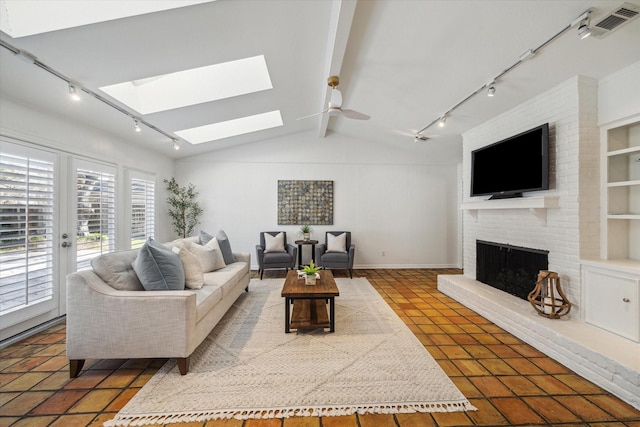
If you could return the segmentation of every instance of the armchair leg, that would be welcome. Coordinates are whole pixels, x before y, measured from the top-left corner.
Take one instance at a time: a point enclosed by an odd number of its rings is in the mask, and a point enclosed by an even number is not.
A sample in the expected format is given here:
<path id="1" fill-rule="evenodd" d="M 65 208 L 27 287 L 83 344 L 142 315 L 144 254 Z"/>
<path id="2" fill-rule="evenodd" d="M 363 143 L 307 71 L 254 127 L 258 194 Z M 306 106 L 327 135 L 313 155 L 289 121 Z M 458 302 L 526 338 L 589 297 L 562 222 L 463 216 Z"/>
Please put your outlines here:
<path id="1" fill-rule="evenodd" d="M 260 281 L 261 279 L 262 281 L 263 275 L 264 270 L 260 269 L 262 270 L 259 270 L 260 274 Z"/>
<path id="2" fill-rule="evenodd" d="M 181 375 L 185 375 L 188 373 L 189 367 L 190 359 L 191 358 L 188 357 L 184 358 L 177 358 L 177 362 L 179 370 Z"/>
<path id="3" fill-rule="evenodd" d="M 351 269 L 349 269 L 350 277 L 352 280 L 353 276 L 353 270 Z"/>
<path id="4" fill-rule="evenodd" d="M 69 360 L 70 364 L 69 368 L 70 378 L 76 378 L 80 372 L 86 360 L 82 359 L 78 359 L 76 360 Z"/>

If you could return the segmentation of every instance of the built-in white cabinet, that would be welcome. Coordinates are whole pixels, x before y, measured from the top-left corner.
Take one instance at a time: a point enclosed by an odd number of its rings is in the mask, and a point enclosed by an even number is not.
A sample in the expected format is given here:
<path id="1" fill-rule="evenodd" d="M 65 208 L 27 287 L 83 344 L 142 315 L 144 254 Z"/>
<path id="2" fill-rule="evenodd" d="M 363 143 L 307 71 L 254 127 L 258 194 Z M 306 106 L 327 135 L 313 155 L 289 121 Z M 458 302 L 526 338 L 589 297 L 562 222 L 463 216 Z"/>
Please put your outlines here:
<path id="1" fill-rule="evenodd" d="M 582 275 L 585 321 L 588 323 L 634 341 L 640 342 L 640 270 L 613 263 L 583 261 L 582 270 Z"/>
<path id="2" fill-rule="evenodd" d="M 602 205 L 601 220 L 601 260 L 582 260 L 582 274 L 584 321 L 634 341 L 640 343 L 640 116 L 632 119 L 602 127 L 601 132 L 602 153 L 601 170 L 602 189 L 601 196 Z"/>

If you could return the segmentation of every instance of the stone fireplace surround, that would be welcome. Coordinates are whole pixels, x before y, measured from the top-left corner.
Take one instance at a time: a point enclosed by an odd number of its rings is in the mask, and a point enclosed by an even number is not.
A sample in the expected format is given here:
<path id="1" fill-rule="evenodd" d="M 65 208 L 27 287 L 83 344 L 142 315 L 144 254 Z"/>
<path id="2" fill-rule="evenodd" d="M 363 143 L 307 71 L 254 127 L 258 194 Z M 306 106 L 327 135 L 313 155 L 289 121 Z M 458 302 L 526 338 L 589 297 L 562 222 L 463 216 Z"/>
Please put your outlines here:
<path id="1" fill-rule="evenodd" d="M 548 319 L 537 314 L 529 302 L 463 275 L 438 275 L 438 290 L 478 313 L 510 333 L 561 363 L 578 374 L 610 392 L 640 410 L 640 360 L 637 343 L 610 333 L 574 318 Z"/>

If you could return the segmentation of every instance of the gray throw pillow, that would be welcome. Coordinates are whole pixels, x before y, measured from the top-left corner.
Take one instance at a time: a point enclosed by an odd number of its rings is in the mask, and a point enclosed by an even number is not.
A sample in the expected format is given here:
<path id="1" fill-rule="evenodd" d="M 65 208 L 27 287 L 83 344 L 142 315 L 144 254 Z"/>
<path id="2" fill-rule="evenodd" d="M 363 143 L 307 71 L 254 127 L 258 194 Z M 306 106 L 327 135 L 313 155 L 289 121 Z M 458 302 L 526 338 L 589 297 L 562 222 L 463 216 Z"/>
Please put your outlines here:
<path id="1" fill-rule="evenodd" d="M 226 234 L 223 230 L 219 230 L 216 236 L 215 236 L 217 240 L 225 262 L 228 265 L 232 263 L 236 262 L 233 252 L 230 245 L 230 242 Z"/>
<path id="2" fill-rule="evenodd" d="M 206 232 L 201 230 L 199 233 L 200 246 L 201 245 L 206 245 L 214 236 L 211 235 Z"/>
<path id="3" fill-rule="evenodd" d="M 158 243 L 150 237 L 140 250 L 132 265 L 143 287 L 147 290 L 185 290 L 185 275 L 181 260 L 178 254 L 174 253 L 163 245 Z"/>

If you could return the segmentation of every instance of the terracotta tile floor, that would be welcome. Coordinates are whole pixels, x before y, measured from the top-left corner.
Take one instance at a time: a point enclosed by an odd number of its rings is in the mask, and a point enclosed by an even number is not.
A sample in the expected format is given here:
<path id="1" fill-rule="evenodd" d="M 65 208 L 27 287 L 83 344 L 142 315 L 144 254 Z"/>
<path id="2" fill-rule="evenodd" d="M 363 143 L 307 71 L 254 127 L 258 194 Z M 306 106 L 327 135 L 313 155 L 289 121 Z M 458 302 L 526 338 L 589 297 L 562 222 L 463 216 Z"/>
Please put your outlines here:
<path id="1" fill-rule="evenodd" d="M 463 393 L 478 410 L 473 412 L 383 415 L 356 415 L 344 417 L 302 418 L 239 421 L 230 420 L 180 424 L 191 427 L 347 427 L 491 426 L 517 425 L 528 426 L 640 426 L 640 412 L 546 356 L 460 304 L 436 290 L 436 274 L 458 274 L 460 270 L 444 269 L 408 269 L 404 270 L 356 270 L 353 275 L 367 278 L 411 329 Z M 143 360 L 110 360 L 88 361 L 79 378 L 69 379 L 65 348 L 65 325 L 60 324 L 0 351 L 0 427 L 33 426 L 98 426 L 115 415 L 164 363 L 165 359 Z M 265 277 L 284 277 L 284 271 L 266 271 Z M 335 277 L 345 277 L 344 273 L 337 271 Z"/>

